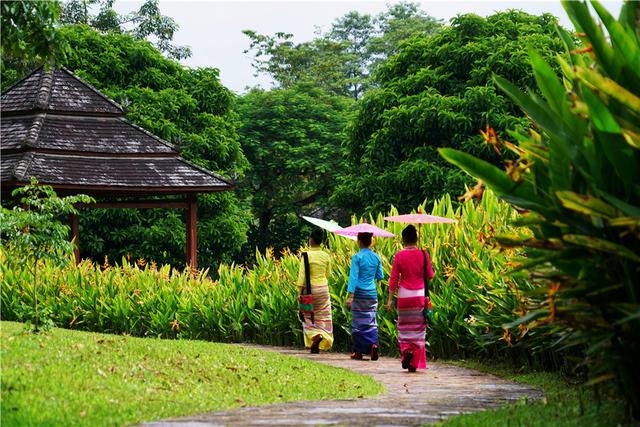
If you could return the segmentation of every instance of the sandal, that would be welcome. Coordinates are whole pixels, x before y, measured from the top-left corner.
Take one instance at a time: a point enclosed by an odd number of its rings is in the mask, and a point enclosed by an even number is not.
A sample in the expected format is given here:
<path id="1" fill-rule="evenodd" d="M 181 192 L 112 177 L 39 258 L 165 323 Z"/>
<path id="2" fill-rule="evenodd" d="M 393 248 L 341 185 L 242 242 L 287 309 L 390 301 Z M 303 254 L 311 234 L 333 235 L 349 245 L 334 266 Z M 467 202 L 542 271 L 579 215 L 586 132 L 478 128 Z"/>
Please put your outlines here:
<path id="1" fill-rule="evenodd" d="M 410 365 L 413 355 L 411 351 L 407 351 L 402 359 L 402 368 L 405 369 L 410 369 L 412 368 L 411 363 Z"/>
<path id="2" fill-rule="evenodd" d="M 350 358 L 354 360 L 362 360 L 363 358 L 363 357 L 362 353 L 359 353 L 355 352 L 351 354 Z"/>
<path id="3" fill-rule="evenodd" d="M 319 354 L 319 345 L 323 338 L 321 335 L 317 335 L 313 338 L 313 342 L 310 349 L 310 353 L 313 354 Z"/>
<path id="4" fill-rule="evenodd" d="M 378 344 L 373 344 L 371 347 L 371 360 L 374 361 L 378 360 L 379 358 Z"/>

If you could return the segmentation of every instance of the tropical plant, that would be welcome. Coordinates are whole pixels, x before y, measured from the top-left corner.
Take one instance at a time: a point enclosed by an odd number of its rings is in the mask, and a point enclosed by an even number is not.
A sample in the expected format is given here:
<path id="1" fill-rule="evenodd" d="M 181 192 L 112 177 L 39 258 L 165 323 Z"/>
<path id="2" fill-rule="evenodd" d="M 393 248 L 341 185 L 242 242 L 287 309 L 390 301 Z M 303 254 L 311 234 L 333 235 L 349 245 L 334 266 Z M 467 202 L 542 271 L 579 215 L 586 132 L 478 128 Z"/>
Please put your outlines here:
<path id="1" fill-rule="evenodd" d="M 29 309 L 27 320 L 33 323 L 35 332 L 39 332 L 40 322 L 45 328 L 50 326 L 51 322 L 47 315 L 48 310 L 43 313 L 39 312 L 38 295 L 38 269 L 40 262 L 44 259 L 50 260 L 57 266 L 64 265 L 68 260 L 73 248 L 73 242 L 69 241 L 69 226 L 58 221 L 61 215 L 70 214 L 77 214 L 74 203 L 88 203 L 94 200 L 85 195 L 68 196 L 63 198 L 58 197 L 52 187 L 38 184 L 37 180 L 32 177 L 31 184 L 14 190 L 12 196 L 19 199 L 21 206 L 17 206 L 10 210 L 4 207 L 0 207 L 0 235 L 2 243 L 2 250 L 12 254 L 4 262 L 10 266 L 30 269 L 32 275 L 33 299 L 32 311 Z"/>
<path id="2" fill-rule="evenodd" d="M 241 191 L 251 203 L 256 221 L 251 235 L 250 247 L 258 246 L 261 251 L 270 245 L 279 251 L 285 247 L 298 248 L 304 238 L 297 215 L 310 212 L 316 206 L 327 206 L 327 200 L 339 176 L 345 173 L 345 164 L 342 146 L 344 130 L 353 104 L 348 98 L 331 94 L 311 85 L 296 85 L 286 89 L 275 89 L 268 91 L 254 89 L 238 100 L 236 110 L 240 117 L 241 125 L 238 130 L 241 137 L 243 151 L 251 165 L 241 185 Z"/>
<path id="3" fill-rule="evenodd" d="M 525 94 L 502 77 L 495 77 L 495 81 L 531 119 L 533 127 L 510 132 L 516 144 L 490 136 L 488 142 L 497 146 L 505 146 L 517 155 L 517 160 L 508 163 L 505 171 L 463 152 L 447 149 L 440 150 L 443 157 L 482 180 L 502 198 L 527 212 L 521 222 L 529 227 L 534 236 L 506 235 L 498 240 L 507 247 L 526 247 L 528 258 L 518 270 L 529 270 L 537 285 L 529 295 L 531 304 L 520 319 L 506 326 L 507 330 L 519 327 L 526 339 L 534 341 L 540 347 L 584 349 L 582 364 L 588 366 L 593 384 L 615 379 L 632 407 L 634 416 L 640 418 L 640 266 L 640 48 L 640 4 L 626 1 L 617 21 L 599 2 L 593 1 L 592 5 L 608 34 L 593 18 L 586 3 L 566 1 L 564 6 L 582 42 L 576 45 L 572 36 L 559 29 L 571 57 L 557 57 L 563 73 L 560 78 L 538 52 L 531 50 L 529 55 L 540 96 L 534 93 Z"/>
<path id="4" fill-rule="evenodd" d="M 300 261 L 297 255 L 286 250 L 279 258 L 270 251 L 257 254 L 253 268 L 222 264 L 218 271 L 218 279 L 213 281 L 207 277 L 207 270 L 195 275 L 139 260 L 131 266 L 125 259 L 121 266 L 99 265 L 87 261 L 62 268 L 46 263 L 41 275 L 44 286 L 39 288 L 39 300 L 52 311 L 52 318 L 58 326 L 94 331 L 160 337 L 252 342 L 275 345 L 298 345 L 301 341 L 301 330 L 297 314 L 295 282 Z M 517 251 L 503 252 L 489 239 L 494 233 L 515 230 L 509 224 L 518 214 L 505 203 L 499 201 L 488 191 L 479 204 L 469 201 L 454 210 L 449 197 L 444 197 L 435 204 L 432 214 L 459 218 L 458 225 L 441 224 L 424 226 L 421 231 L 421 244 L 429 249 L 437 274 L 432 284 L 432 294 L 435 310 L 430 350 L 434 357 L 520 357 L 530 360 L 528 349 L 507 346 L 512 337 L 504 335 L 501 325 L 514 317 L 513 312 L 524 309 L 521 293 L 530 286 L 522 277 L 506 277 Z M 350 313 L 345 304 L 350 260 L 357 248 L 353 241 L 331 235 L 329 244 L 334 266 L 330 281 L 336 350 L 347 350 L 350 346 Z M 31 271 L 19 265 L 7 265 L 3 262 L 0 268 L 2 320 L 24 320 L 28 314 L 25 310 L 33 298 L 26 288 Z M 398 354 L 395 313 L 380 310 L 378 314 L 381 350 L 388 354 Z M 387 279 L 393 256 L 402 246 L 398 239 L 377 239 L 373 248 L 381 257 Z M 399 235 L 405 224 L 387 224 L 389 230 Z M 380 217 L 366 219 L 384 228 L 385 221 Z M 379 287 L 380 301 L 387 297 L 387 285 Z M 549 361 L 542 355 L 539 363 L 562 363 L 559 358 Z M 358 222 L 366 218 L 353 218 Z"/>
<path id="5" fill-rule="evenodd" d="M 192 69 L 165 57 L 150 42 L 137 39 L 130 35 L 113 32 L 101 33 L 85 25 L 62 26 L 57 33 L 70 47 L 67 56 L 59 62 L 125 107 L 130 121 L 176 145 L 181 149 L 181 156 L 201 166 L 225 176 L 240 177 L 247 166 L 236 129 L 238 116 L 231 110 L 234 95 L 220 83 L 218 70 L 211 68 Z M 105 255 L 118 260 L 129 253 L 136 259 L 141 257 L 184 267 L 185 223 L 181 210 L 95 209 L 82 211 L 80 222 L 84 237 L 81 242 L 81 255 L 100 261 Z M 245 243 L 250 216 L 234 192 L 199 195 L 198 199 L 199 263 L 210 267 L 220 262 L 230 262 Z M 3 77 L 8 77 L 8 70 L 3 70 Z"/>

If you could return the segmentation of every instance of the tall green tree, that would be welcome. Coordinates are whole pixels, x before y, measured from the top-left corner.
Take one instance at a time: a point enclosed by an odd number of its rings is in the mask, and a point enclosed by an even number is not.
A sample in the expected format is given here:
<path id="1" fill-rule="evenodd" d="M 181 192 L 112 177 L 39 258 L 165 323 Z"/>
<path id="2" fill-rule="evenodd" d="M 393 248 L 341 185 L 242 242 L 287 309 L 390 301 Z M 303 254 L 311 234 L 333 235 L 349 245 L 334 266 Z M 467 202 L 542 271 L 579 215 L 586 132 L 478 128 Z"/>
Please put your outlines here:
<path id="1" fill-rule="evenodd" d="M 375 34 L 374 18 L 368 14 L 361 14 L 356 11 L 351 11 L 334 22 L 326 38 L 343 44 L 347 55 L 345 66 L 346 78 L 344 82 L 347 86 L 348 91 L 355 100 L 360 99 L 366 88 L 371 64 L 371 56 L 368 48 L 370 40 Z"/>
<path id="2" fill-rule="evenodd" d="M 100 32 L 86 25 L 62 26 L 58 34 L 70 47 L 66 56 L 58 62 L 126 107 L 128 120 L 179 146 L 183 157 L 208 169 L 229 177 L 240 177 L 247 165 L 236 130 L 237 116 L 231 109 L 234 95 L 220 83 L 218 70 L 211 68 L 191 69 L 167 58 L 149 42 L 119 32 Z M 116 261 L 127 255 L 183 266 L 186 235 L 184 213 L 179 210 L 92 209 L 81 212 L 81 254 L 102 261 L 104 255 Z M 222 261 L 231 261 L 245 242 L 250 217 L 234 192 L 200 195 L 198 202 L 199 265 L 207 267 Z"/>
<path id="3" fill-rule="evenodd" d="M 191 49 L 185 46 L 177 46 L 172 43 L 175 33 L 180 28 L 173 18 L 161 14 L 159 0 L 145 0 L 138 10 L 124 15 L 119 14 L 113 7 L 117 0 L 67 0 L 62 4 L 61 23 L 66 24 L 85 24 L 101 31 L 108 31 L 126 33 L 138 39 L 153 40 L 155 46 L 169 58 L 180 60 L 191 56 Z"/>
<path id="4" fill-rule="evenodd" d="M 250 40 L 250 47 L 243 52 L 254 54 L 253 65 L 256 75 L 265 74 L 269 76 L 276 82 L 278 87 L 287 89 L 300 84 L 311 84 L 336 95 L 349 95 L 349 90 L 346 79 L 346 64 L 349 58 L 346 43 L 329 40 L 323 37 L 319 37 L 309 42 L 297 43 L 293 41 L 294 34 L 279 32 L 272 36 L 260 34 L 250 30 L 242 31 Z"/>
<path id="5" fill-rule="evenodd" d="M 288 88 L 301 82 L 310 83 L 337 95 L 349 96 L 358 101 L 371 83 L 371 76 L 376 66 L 389 56 L 396 52 L 402 42 L 417 34 L 433 34 L 440 26 L 439 22 L 419 9 L 418 4 L 403 2 L 388 6 L 388 10 L 375 17 L 371 15 L 352 11 L 335 20 L 327 33 L 318 32 L 312 41 L 300 43 L 293 42 L 293 34 L 278 32 L 272 36 L 260 34 L 249 30 L 243 31 L 250 38 L 250 47 L 244 52 L 253 54 L 253 65 L 256 72 L 269 75 L 279 87 Z"/>
<path id="6" fill-rule="evenodd" d="M 63 56 L 65 51 L 65 43 L 59 36 L 56 27 L 60 14 L 60 4 L 57 0 L 27 1 L 8 0 L 0 2 L 0 69 L 2 73 L 2 91 L 6 88 L 10 82 L 14 82 L 21 73 L 38 65 L 49 62 L 57 56 Z"/>
<path id="7" fill-rule="evenodd" d="M 442 26 L 442 21 L 428 15 L 425 11 L 421 10 L 419 4 L 410 2 L 401 1 L 401 2 L 391 4 L 386 11 L 380 13 L 375 19 L 375 23 L 378 30 L 378 34 L 369 40 L 367 48 L 373 62 L 373 69 L 389 57 L 399 52 L 402 43 L 418 35 L 422 36 L 435 34 Z"/>
<path id="8" fill-rule="evenodd" d="M 564 6 L 584 43 L 575 44 L 571 35 L 561 31 L 569 56 L 558 58 L 563 72 L 559 78 L 537 49 L 531 49 L 529 55 L 539 93 L 526 93 L 506 79 L 496 76 L 496 82 L 531 119 L 531 126 L 515 129 L 510 135 L 516 142 L 494 141 L 515 152 L 518 157 L 505 171 L 467 153 L 451 149 L 439 150 L 445 158 L 484 182 L 512 205 L 528 211 L 521 222 L 532 233 L 500 236 L 499 241 L 510 247 L 524 247 L 528 257 L 519 269 L 528 271 L 537 284 L 534 290 L 525 293 L 517 322 L 503 326 L 506 334 L 519 332 L 522 344 L 531 348 L 578 349 L 584 355 L 580 365 L 588 367 L 592 385 L 615 379 L 632 408 L 635 419 L 640 419 L 640 263 L 640 36 L 638 29 L 640 6 L 637 2 L 625 2 L 619 19 L 615 19 L 602 4 L 594 1 L 592 5 L 605 29 L 592 17 L 587 3 L 565 1 Z"/>
<path id="9" fill-rule="evenodd" d="M 433 199 L 444 193 L 461 193 L 470 181 L 458 170 L 442 160 L 436 151 L 438 147 L 458 147 L 471 152 L 491 162 L 498 162 L 499 156 L 492 148 L 484 144 L 479 131 L 491 122 L 500 135 L 507 129 L 525 121 L 524 117 L 510 101 L 498 93 L 491 78 L 493 72 L 508 76 L 519 87 L 531 86 L 535 81 L 528 65 L 527 46 L 535 46 L 546 58 L 562 51 L 562 43 L 555 29 L 556 19 L 550 15 L 534 16 L 518 11 L 508 11 L 483 18 L 476 15 L 462 15 L 453 19 L 450 25 L 431 36 L 418 35 L 401 45 L 399 53 L 391 57 L 377 69 L 375 76 L 379 87 L 371 89 L 359 104 L 354 120 L 350 124 L 347 146 L 351 173 L 345 176 L 332 198 L 333 202 L 351 212 L 385 212 L 391 203 L 401 210 L 411 209 L 426 199 Z"/>
<path id="10" fill-rule="evenodd" d="M 342 145 L 344 128 L 348 119 L 352 103 L 345 97 L 332 95 L 310 85 L 299 85 L 286 89 L 276 89 L 268 91 L 254 89 L 239 100 L 237 108 L 242 124 L 239 130 L 244 152 L 251 165 L 243 184 L 243 192 L 251 202 L 256 221 L 253 239 L 261 249 L 271 245 L 280 248 L 298 245 L 305 236 L 299 236 L 300 222 L 294 215 L 309 212 L 316 207 L 324 207 L 338 177 L 346 171 Z M 290 234 L 284 232 L 284 224 L 294 226 Z"/>

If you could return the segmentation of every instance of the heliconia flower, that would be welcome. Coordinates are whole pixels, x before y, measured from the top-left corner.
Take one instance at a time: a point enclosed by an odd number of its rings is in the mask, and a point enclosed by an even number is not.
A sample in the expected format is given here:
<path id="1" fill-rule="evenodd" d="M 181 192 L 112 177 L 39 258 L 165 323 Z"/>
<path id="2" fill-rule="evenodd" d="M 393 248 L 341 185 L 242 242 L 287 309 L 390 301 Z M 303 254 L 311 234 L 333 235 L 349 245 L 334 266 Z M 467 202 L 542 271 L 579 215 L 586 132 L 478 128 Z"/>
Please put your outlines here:
<path id="1" fill-rule="evenodd" d="M 487 124 L 486 127 L 486 131 L 479 130 L 483 138 L 485 143 L 491 145 L 497 154 L 499 155 L 503 154 L 500 148 L 501 143 L 495 131 L 492 127 Z"/>

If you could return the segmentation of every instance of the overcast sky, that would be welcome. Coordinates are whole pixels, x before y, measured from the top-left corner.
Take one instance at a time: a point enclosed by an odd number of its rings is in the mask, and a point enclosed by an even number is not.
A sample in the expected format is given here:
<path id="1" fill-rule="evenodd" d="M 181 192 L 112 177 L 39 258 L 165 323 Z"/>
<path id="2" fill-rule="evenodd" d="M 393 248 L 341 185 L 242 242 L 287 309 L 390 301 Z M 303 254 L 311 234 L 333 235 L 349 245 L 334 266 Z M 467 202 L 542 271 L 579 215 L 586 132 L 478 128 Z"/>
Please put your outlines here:
<path id="1" fill-rule="evenodd" d="M 241 31 L 249 28 L 263 34 L 271 34 L 280 31 L 294 34 L 297 42 L 312 40 L 316 25 L 326 32 L 334 20 L 352 10 L 375 15 L 384 10 L 390 1 L 229 1 L 170 1 L 160 0 L 161 12 L 175 19 L 180 28 L 174 39 L 175 44 L 191 46 L 193 56 L 181 62 L 189 66 L 205 66 L 219 68 L 222 83 L 233 91 L 243 92 L 246 87 L 258 85 L 270 87 L 270 80 L 265 77 L 255 77 L 251 64 L 251 57 L 243 52 L 249 45 L 248 39 Z M 485 16 L 497 11 L 515 8 L 534 14 L 549 12 L 559 17 L 562 25 L 571 29 L 571 24 L 559 1 L 511 1 L 450 0 L 446 1 L 421 1 L 421 8 L 430 15 L 447 22 L 458 14 L 473 13 Z M 118 0 L 115 7 L 121 13 L 137 9 L 142 2 Z M 616 17 L 622 5 L 621 1 L 604 1 L 607 7 Z"/>

